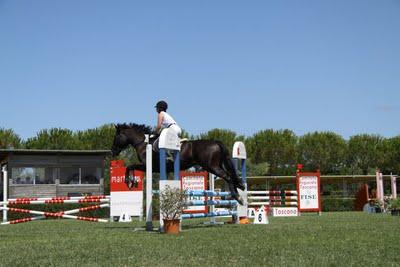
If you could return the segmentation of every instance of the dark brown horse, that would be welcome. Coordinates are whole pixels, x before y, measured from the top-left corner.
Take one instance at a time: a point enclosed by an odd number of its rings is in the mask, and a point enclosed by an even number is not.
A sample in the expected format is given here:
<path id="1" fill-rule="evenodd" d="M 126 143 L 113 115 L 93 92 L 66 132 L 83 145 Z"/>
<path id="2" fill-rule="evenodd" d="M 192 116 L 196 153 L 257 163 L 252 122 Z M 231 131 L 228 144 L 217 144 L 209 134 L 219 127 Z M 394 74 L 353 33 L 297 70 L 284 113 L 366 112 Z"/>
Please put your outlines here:
<path id="1" fill-rule="evenodd" d="M 186 141 L 181 144 L 180 165 L 182 171 L 194 166 L 199 166 L 206 171 L 224 179 L 228 183 L 232 197 L 242 203 L 238 193 L 237 188 L 244 190 L 244 186 L 238 176 L 227 148 L 222 142 L 209 140 L 195 140 L 191 141 Z M 134 164 L 127 167 L 125 178 L 125 182 L 130 189 L 133 185 L 132 177 L 128 174 L 134 170 L 146 171 L 146 151 L 145 134 L 151 134 L 152 130 L 149 126 L 134 124 L 119 124 L 114 127 L 116 127 L 116 132 L 112 148 L 113 157 L 117 156 L 122 150 L 126 149 L 129 145 L 133 146 L 137 153 L 140 164 Z M 158 173 L 160 168 L 159 153 L 153 151 L 153 171 Z M 173 161 L 167 161 L 167 172 L 173 172 Z M 151 138 L 150 143 L 155 141 Z"/>

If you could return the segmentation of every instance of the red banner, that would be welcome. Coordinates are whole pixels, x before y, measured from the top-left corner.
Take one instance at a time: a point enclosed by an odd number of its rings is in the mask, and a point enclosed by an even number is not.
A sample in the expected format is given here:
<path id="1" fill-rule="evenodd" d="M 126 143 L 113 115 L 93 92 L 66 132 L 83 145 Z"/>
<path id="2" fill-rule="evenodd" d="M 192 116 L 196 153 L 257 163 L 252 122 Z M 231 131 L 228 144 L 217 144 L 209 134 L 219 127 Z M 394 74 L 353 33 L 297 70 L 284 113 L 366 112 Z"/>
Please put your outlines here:
<path id="1" fill-rule="evenodd" d="M 110 191 L 113 192 L 120 192 L 139 191 L 143 191 L 144 172 L 138 171 L 134 171 L 132 175 L 134 176 L 137 183 L 135 183 L 133 188 L 129 189 L 125 182 L 125 176 L 126 168 L 125 168 L 122 160 L 117 160 L 119 161 L 111 161 L 110 174 Z"/>

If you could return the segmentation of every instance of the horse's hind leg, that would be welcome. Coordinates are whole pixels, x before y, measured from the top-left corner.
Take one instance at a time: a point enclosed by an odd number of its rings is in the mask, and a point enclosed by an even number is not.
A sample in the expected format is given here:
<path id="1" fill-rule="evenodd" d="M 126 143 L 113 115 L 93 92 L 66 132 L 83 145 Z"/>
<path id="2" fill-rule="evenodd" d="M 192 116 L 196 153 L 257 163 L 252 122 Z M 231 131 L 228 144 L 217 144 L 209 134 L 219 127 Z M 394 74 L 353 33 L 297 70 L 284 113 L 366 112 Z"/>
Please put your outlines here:
<path id="1" fill-rule="evenodd" d="M 228 184 L 232 197 L 236 200 L 242 205 L 243 205 L 236 187 L 234 185 L 228 174 L 221 168 L 219 167 L 213 167 L 209 169 L 209 171 L 219 177 L 223 178 Z"/>

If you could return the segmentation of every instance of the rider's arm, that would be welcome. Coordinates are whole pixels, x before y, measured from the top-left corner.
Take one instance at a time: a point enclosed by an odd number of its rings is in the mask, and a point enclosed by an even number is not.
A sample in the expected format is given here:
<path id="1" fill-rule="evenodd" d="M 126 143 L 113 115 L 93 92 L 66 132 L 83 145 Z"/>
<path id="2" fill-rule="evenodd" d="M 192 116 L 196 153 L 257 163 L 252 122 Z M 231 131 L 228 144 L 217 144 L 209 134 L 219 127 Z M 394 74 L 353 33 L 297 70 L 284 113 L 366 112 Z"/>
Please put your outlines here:
<path id="1" fill-rule="evenodd" d="M 161 128 L 161 126 L 164 116 L 162 112 L 161 111 L 158 115 L 157 127 L 156 128 L 156 133 L 160 133 L 159 132 Z"/>

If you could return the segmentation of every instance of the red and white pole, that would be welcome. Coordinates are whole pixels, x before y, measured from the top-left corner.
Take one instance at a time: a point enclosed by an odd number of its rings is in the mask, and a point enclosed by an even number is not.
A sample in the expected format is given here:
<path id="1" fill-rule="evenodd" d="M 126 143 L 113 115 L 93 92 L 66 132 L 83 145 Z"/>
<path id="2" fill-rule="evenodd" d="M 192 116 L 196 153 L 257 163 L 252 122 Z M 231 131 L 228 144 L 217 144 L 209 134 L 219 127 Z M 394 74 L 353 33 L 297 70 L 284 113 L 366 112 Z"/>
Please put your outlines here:
<path id="1" fill-rule="evenodd" d="M 111 196 L 100 195 L 98 196 L 89 196 L 71 197 L 56 197 L 38 198 L 33 197 L 31 198 L 22 198 L 8 199 L 8 201 L 18 202 L 31 201 L 41 201 L 60 200 L 58 201 L 65 200 L 84 200 L 82 199 L 88 200 L 107 199 L 111 198 L 109 197 Z"/>
<path id="2" fill-rule="evenodd" d="M 2 202 L 2 204 L 13 205 L 20 205 L 25 204 L 23 205 L 36 204 L 66 204 L 85 203 L 110 203 L 109 199 L 87 199 L 67 200 L 53 200 L 49 199 L 51 200 L 26 200 L 12 201 L 8 201 Z"/>
<path id="3" fill-rule="evenodd" d="M 102 205 L 97 205 L 88 207 L 84 207 L 76 209 L 54 213 L 55 214 L 63 214 L 67 215 L 74 214 L 81 212 L 99 209 L 101 208 L 105 208 L 111 206 L 108 204 L 100 204 Z M 12 221 L 7 222 L 3 222 L 2 225 L 7 224 L 14 224 L 27 222 L 31 221 L 44 219 L 47 217 L 56 217 L 54 216 L 38 216 L 36 217 L 20 219 Z M 20 209 L 15 209 L 11 208 L 7 210 L 18 212 L 21 212 Z M 23 213 L 27 213 L 29 212 L 24 212 L 27 211 L 31 211 L 29 210 L 23 210 Z M 30 214 L 35 214 L 30 212 L 28 213 Z"/>
<path id="4" fill-rule="evenodd" d="M 40 217 L 29 218 L 2 223 L 2 225 L 7 224 L 13 224 L 25 222 L 35 220 L 42 219 L 44 215 L 44 217 L 51 217 L 62 218 L 80 220 L 84 221 L 97 222 L 108 222 L 108 220 L 96 218 L 77 216 L 66 214 L 67 213 L 76 213 L 81 211 L 85 211 L 98 208 L 101 206 L 93 206 L 95 207 L 79 208 L 81 209 L 72 210 L 64 212 L 55 212 L 57 213 L 39 211 L 22 209 L 16 208 L 1 208 L 7 210 L 11 212 L 25 213 L 27 214 L 42 215 L 40 219 Z"/>

